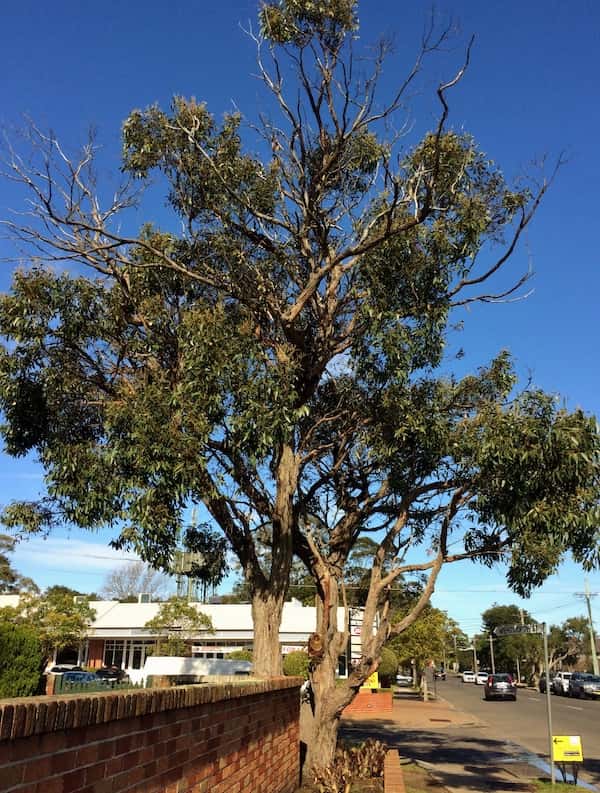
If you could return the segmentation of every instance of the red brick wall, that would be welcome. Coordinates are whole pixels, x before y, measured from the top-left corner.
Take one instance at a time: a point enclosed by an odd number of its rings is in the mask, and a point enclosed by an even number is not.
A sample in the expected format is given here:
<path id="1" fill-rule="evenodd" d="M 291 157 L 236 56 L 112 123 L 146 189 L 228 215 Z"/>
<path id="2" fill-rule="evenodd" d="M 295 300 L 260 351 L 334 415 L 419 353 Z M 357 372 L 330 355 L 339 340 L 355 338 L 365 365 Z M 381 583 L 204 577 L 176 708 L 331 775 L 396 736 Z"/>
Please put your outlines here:
<path id="1" fill-rule="evenodd" d="M 391 691 L 378 692 L 374 692 L 369 689 L 361 689 L 354 699 L 342 712 L 342 717 L 351 716 L 376 716 L 391 713 L 393 708 L 393 696 Z"/>
<path id="2" fill-rule="evenodd" d="M 297 678 L 277 678 L 221 684 L 97 694 L 0 700 L 0 792 L 5 793 L 151 793 L 293 793 L 299 780 L 299 687 L 302 681 Z"/>
<path id="3" fill-rule="evenodd" d="M 387 751 L 384 764 L 384 793 L 404 793 L 406 792 L 400 758 L 397 750 L 393 749 Z"/>

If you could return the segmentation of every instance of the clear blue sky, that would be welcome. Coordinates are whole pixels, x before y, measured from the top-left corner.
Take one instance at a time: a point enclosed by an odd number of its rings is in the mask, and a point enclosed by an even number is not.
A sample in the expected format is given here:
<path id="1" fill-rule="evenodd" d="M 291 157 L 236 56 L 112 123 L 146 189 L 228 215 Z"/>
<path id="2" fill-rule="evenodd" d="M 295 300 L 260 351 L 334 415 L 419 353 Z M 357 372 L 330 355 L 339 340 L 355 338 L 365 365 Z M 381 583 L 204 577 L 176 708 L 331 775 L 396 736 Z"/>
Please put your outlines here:
<path id="1" fill-rule="evenodd" d="M 483 3 L 479 0 L 444 0 L 436 5 L 440 18 L 451 16 L 460 31 L 453 45 L 426 69 L 412 106 L 415 134 L 431 127 L 437 107 L 432 94 L 438 82 L 454 72 L 470 34 L 477 35 L 470 70 L 451 98 L 451 125 L 471 132 L 509 178 L 518 174 L 534 159 L 566 152 L 568 159 L 510 268 L 519 274 L 531 260 L 536 273 L 532 297 L 517 304 L 476 308 L 469 314 L 462 344 L 466 351 L 465 366 L 475 368 L 504 346 L 512 352 L 522 373 L 531 372 L 535 383 L 596 415 L 600 412 L 600 369 L 597 364 L 599 267 L 596 187 L 599 181 L 598 132 L 600 125 L 600 5 L 592 0 L 508 0 L 502 3 Z M 235 106 L 252 118 L 260 102 L 259 84 L 252 76 L 255 50 L 240 28 L 256 21 L 255 0 L 225 0 L 221 3 L 142 0 L 93 2 L 23 0 L 4 4 L 0 39 L 0 123 L 9 129 L 21 126 L 24 113 L 72 146 L 83 140 L 90 125 L 96 126 L 107 172 L 117 164 L 120 125 L 130 110 L 156 101 L 165 107 L 173 94 L 194 95 L 218 115 Z M 14 556 L 14 565 L 44 585 L 60 582 L 86 590 L 99 588 L 105 571 L 118 564 L 100 536 L 66 537 L 59 532 L 56 537 L 22 546 Z M 360 4 L 361 44 L 396 31 L 396 53 L 385 69 L 383 87 L 391 89 L 411 61 L 431 3 L 400 3 L 395 0 L 365 0 Z M 444 572 L 435 601 L 472 633 L 479 627 L 481 611 L 494 602 L 517 602 L 504 585 L 502 573 L 469 565 Z M 541 619 L 558 621 L 583 611 L 572 593 L 583 590 L 582 571 L 572 563 L 568 565 L 524 606 Z M 15 462 L 3 456 L 0 460 L 0 502 L 35 495 L 43 484 L 33 461 Z M 5 183 L 0 183 L 0 215 L 18 202 Z M 9 267 L 0 272 L 0 288 L 6 289 L 10 279 Z M 600 591 L 599 573 L 589 576 L 593 591 Z M 8 244 L 0 240 L 0 257 L 9 254 Z M 155 219 L 164 211 L 158 203 Z"/>

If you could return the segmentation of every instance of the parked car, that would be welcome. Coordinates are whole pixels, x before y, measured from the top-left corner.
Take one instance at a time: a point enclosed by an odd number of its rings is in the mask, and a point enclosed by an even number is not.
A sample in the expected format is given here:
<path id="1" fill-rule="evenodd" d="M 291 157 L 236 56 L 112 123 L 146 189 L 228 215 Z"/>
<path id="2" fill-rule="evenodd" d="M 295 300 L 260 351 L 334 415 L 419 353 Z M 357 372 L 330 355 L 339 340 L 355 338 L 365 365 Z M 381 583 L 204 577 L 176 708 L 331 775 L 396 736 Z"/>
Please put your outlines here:
<path id="1" fill-rule="evenodd" d="M 81 666 L 76 665 L 64 664 L 52 666 L 47 669 L 47 673 L 58 675 L 62 675 L 66 672 L 77 671 L 83 671 Z"/>
<path id="2" fill-rule="evenodd" d="M 557 672 L 552 681 L 551 686 L 551 691 L 556 694 L 563 695 L 567 695 L 569 690 L 569 684 L 572 674 L 571 672 L 564 672 Z"/>
<path id="3" fill-rule="evenodd" d="M 547 687 L 546 674 L 542 673 L 539 680 L 538 686 L 540 693 L 546 693 Z M 552 691 L 552 687 L 553 677 L 550 677 L 550 687 Z"/>
<path id="4" fill-rule="evenodd" d="M 406 687 L 407 686 L 413 686 L 413 677 L 403 674 L 399 673 L 396 676 L 396 681 L 397 685 Z"/>
<path id="5" fill-rule="evenodd" d="M 475 681 L 475 673 L 471 670 L 465 670 L 462 674 L 462 681 L 465 683 L 474 683 Z"/>
<path id="6" fill-rule="evenodd" d="M 517 690 L 516 683 L 512 675 L 505 673 L 493 673 L 488 675 L 485 683 L 484 694 L 485 700 L 496 699 L 509 699 L 516 702 L 517 694 Z"/>
<path id="7" fill-rule="evenodd" d="M 88 685 L 99 682 L 96 675 L 92 673 L 81 671 L 68 671 L 63 673 L 62 680 L 63 687 L 73 686 Z"/>
<path id="8" fill-rule="evenodd" d="M 573 673 L 569 682 L 569 696 L 581 698 L 592 697 L 594 698 L 600 696 L 600 677 L 594 675 L 589 673 Z"/>
<path id="9" fill-rule="evenodd" d="M 123 682 L 127 677 L 126 671 L 115 667 L 105 667 L 94 671 L 98 682 L 105 682 L 109 683 L 118 682 Z"/>
<path id="10" fill-rule="evenodd" d="M 478 685 L 485 685 L 488 679 L 489 672 L 485 671 L 478 671 L 475 677 L 474 682 Z"/>
<path id="11" fill-rule="evenodd" d="M 444 680 L 446 680 L 446 674 L 445 670 L 441 669 L 439 670 L 435 670 L 434 675 L 435 679 Z"/>

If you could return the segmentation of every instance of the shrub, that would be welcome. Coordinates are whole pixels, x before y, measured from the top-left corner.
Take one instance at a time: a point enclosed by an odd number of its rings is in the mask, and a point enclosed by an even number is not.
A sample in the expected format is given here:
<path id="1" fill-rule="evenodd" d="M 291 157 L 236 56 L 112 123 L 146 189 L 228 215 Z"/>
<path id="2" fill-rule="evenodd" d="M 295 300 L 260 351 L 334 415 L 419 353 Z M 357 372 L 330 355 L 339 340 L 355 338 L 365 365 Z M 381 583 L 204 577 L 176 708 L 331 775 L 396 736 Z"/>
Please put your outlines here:
<path id="1" fill-rule="evenodd" d="M 41 676 L 45 659 L 40 640 L 34 631 L 28 627 L 9 624 L 1 624 L 0 629 L 0 698 L 31 696 L 37 693 L 40 688 Z"/>
<path id="2" fill-rule="evenodd" d="M 304 651 L 295 651 L 286 655 L 283 660 L 283 671 L 285 676 L 299 676 L 308 679 L 309 661 L 309 655 Z"/>
<path id="3" fill-rule="evenodd" d="M 246 649 L 242 649 L 233 651 L 227 655 L 227 660 L 234 660 L 253 661 L 253 655 L 251 650 Z"/>
<path id="4" fill-rule="evenodd" d="M 382 778 L 386 751 L 386 746 L 378 740 L 370 739 L 359 745 L 351 748 L 340 746 L 336 750 L 333 763 L 329 767 L 314 769 L 314 779 L 320 793 L 349 793 L 353 780 Z"/>
<path id="5" fill-rule="evenodd" d="M 381 660 L 378 669 L 380 684 L 385 687 L 392 685 L 395 681 L 399 663 L 396 654 L 388 648 L 383 647 L 381 654 Z"/>

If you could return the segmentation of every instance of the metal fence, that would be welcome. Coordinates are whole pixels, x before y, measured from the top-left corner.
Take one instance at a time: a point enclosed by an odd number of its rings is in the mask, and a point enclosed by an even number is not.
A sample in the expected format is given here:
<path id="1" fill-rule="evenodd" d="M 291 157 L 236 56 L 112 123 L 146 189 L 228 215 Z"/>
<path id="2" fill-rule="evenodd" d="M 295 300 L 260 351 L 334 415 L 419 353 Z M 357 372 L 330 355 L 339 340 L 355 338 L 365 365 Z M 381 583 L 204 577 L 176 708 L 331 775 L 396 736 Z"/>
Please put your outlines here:
<path id="1" fill-rule="evenodd" d="M 62 675 L 58 675 L 55 680 L 54 689 L 54 694 L 89 693 L 130 690 L 133 689 L 142 689 L 145 687 L 143 682 L 135 684 L 130 681 L 119 681 L 98 679 L 97 681 L 81 682 L 72 682 L 68 680 L 64 680 Z"/>

